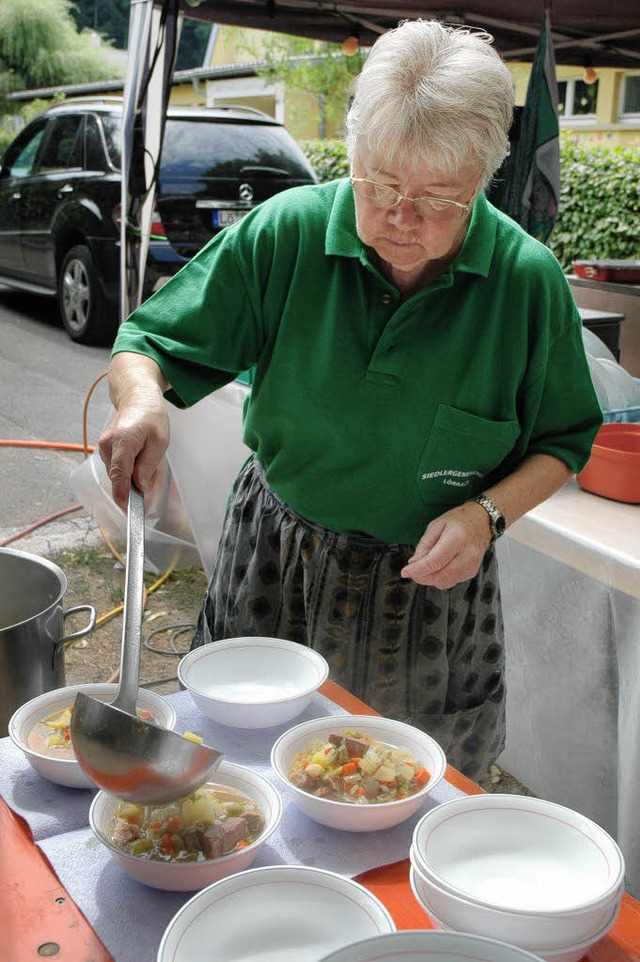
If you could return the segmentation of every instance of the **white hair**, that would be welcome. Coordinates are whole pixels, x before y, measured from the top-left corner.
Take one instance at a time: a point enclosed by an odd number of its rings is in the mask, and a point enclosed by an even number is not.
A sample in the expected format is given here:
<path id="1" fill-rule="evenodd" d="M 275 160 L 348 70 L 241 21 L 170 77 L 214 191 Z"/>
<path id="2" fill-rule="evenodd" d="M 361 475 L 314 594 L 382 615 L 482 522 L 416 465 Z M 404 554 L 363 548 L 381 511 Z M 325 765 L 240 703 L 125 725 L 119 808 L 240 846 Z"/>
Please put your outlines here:
<path id="1" fill-rule="evenodd" d="M 385 163 L 417 169 L 424 166 L 450 172 L 472 162 L 483 165 L 485 187 L 509 152 L 509 129 L 513 118 L 514 89 L 510 72 L 493 46 L 493 38 L 487 33 L 469 28 L 444 25 L 435 20 L 405 21 L 381 36 L 374 44 L 356 82 L 353 102 L 347 117 L 346 144 L 349 161 L 353 160 L 358 143 L 362 143 Z"/>

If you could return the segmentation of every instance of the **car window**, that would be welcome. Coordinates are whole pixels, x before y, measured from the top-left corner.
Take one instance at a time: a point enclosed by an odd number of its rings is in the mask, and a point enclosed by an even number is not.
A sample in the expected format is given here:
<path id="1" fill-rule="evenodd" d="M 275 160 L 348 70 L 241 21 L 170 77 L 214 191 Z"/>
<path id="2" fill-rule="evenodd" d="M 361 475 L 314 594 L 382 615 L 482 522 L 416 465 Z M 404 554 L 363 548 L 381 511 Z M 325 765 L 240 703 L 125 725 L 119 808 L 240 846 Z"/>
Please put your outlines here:
<path id="1" fill-rule="evenodd" d="M 15 157 L 7 157 L 9 173 L 13 177 L 25 177 L 29 175 L 33 167 L 34 161 L 43 138 L 45 131 L 44 123 L 23 145 L 16 144 L 17 153 Z"/>
<path id="2" fill-rule="evenodd" d="M 87 170 L 96 171 L 104 171 L 108 170 L 108 165 L 106 157 L 100 127 L 97 119 L 94 115 L 90 114 L 86 116 L 85 141 L 85 166 Z"/>
<path id="3" fill-rule="evenodd" d="M 121 163 L 121 119 L 119 115 L 101 115 L 102 124 L 109 157 L 111 163 L 114 168 L 120 169 Z"/>
<path id="4" fill-rule="evenodd" d="M 308 179 L 310 174 L 308 163 L 301 149 L 285 128 L 273 125 L 217 123 L 209 121 L 172 119 L 167 120 L 163 144 L 161 168 L 163 178 L 196 174 L 210 176 L 229 177 L 246 175 L 250 167 L 266 169 L 286 177 Z"/>
<path id="5" fill-rule="evenodd" d="M 38 161 L 38 170 L 55 170 L 82 167 L 82 143 L 81 132 L 84 116 L 80 114 L 75 114 L 55 118 L 51 124 L 47 139 L 41 156 Z"/>

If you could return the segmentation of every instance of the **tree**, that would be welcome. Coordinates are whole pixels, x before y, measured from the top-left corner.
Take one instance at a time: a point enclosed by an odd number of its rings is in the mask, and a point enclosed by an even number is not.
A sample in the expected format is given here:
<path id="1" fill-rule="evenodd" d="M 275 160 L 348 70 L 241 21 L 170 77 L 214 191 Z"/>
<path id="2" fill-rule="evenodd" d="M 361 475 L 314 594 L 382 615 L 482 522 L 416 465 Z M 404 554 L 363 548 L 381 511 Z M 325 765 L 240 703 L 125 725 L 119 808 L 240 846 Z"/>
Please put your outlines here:
<path id="1" fill-rule="evenodd" d="M 72 15 L 79 29 L 88 28 L 111 40 L 118 49 L 127 49 L 130 8 L 130 0 L 77 0 L 71 10 Z M 210 24 L 201 23 L 185 18 L 182 27 L 175 69 L 179 70 L 202 66 L 211 28 Z"/>
<path id="2" fill-rule="evenodd" d="M 65 0 L 0 0 L 0 109 L 4 114 L 12 111 L 4 95 L 10 91 L 114 79 L 120 72 L 100 49 L 96 47 L 95 40 L 88 31 L 78 33 L 70 12 L 70 3 Z"/>
<path id="3" fill-rule="evenodd" d="M 362 69 L 364 56 L 359 47 L 353 55 L 346 55 L 340 45 L 281 34 L 266 34 L 259 44 L 255 43 L 246 35 L 238 40 L 238 48 L 246 50 L 257 61 L 254 67 L 257 75 L 268 82 L 282 82 L 287 89 L 293 92 L 304 91 L 318 97 L 321 131 L 326 120 L 337 120 L 343 117 L 350 102 L 353 80 Z"/>
<path id="4" fill-rule="evenodd" d="M 79 30 L 90 29 L 111 40 L 117 49 L 126 49 L 128 40 L 128 34 L 130 7 L 130 0 L 76 0 L 71 10 L 71 14 Z"/>

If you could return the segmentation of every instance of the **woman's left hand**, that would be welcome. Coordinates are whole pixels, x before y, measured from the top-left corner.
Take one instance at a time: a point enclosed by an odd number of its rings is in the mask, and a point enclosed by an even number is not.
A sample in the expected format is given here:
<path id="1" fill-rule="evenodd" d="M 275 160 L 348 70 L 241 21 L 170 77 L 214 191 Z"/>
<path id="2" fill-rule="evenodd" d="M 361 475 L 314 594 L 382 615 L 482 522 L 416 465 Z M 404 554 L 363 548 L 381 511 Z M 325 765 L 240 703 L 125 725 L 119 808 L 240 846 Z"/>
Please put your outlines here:
<path id="1" fill-rule="evenodd" d="M 441 515 L 429 524 L 417 545 L 413 555 L 401 572 L 402 576 L 422 585 L 430 585 L 440 589 L 447 589 L 476 575 L 491 540 L 491 534 L 488 514 L 482 506 L 474 502 L 467 502 Z"/>

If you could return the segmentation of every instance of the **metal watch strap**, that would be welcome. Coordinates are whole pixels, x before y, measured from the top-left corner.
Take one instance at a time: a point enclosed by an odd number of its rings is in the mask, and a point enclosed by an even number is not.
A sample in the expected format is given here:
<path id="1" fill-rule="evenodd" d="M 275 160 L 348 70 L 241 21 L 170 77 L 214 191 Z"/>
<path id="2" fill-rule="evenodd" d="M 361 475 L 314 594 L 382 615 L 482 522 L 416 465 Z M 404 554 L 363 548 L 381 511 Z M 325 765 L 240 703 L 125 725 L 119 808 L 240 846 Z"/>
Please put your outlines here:
<path id="1" fill-rule="evenodd" d="M 505 533 L 506 527 L 506 521 L 503 514 L 491 499 L 485 495 L 481 494 L 471 499 L 480 504 L 486 511 L 489 517 L 491 536 L 491 544 Z"/>

